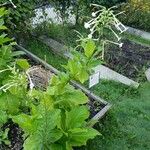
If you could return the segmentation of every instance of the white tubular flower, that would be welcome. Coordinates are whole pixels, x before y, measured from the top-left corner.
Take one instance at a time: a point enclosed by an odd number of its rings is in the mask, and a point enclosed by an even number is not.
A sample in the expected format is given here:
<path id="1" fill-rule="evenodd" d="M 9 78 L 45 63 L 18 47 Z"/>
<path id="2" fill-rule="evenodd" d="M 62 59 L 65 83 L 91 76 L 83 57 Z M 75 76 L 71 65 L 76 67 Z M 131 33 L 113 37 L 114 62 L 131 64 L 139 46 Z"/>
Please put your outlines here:
<path id="1" fill-rule="evenodd" d="M 96 17 L 96 13 L 94 12 L 92 12 L 92 17 Z"/>
<path id="2" fill-rule="evenodd" d="M 35 87 L 34 86 L 33 82 L 30 82 L 30 88 L 31 90 Z"/>
<path id="3" fill-rule="evenodd" d="M 94 30 L 94 28 L 91 28 L 90 31 L 93 32 Z"/>
<path id="4" fill-rule="evenodd" d="M 92 39 L 93 35 L 92 37 L 92 34 L 89 34 L 88 37 L 90 39 Z"/>
<path id="5" fill-rule="evenodd" d="M 123 45 L 123 43 L 120 43 L 119 46 L 121 49 Z"/>
<path id="6" fill-rule="evenodd" d="M 13 0 L 9 0 L 13 7 L 16 8 L 18 7 L 11 1 Z"/>
<path id="7" fill-rule="evenodd" d="M 84 26 L 86 29 L 90 28 L 90 24 L 89 23 L 85 23 Z"/>
<path id="8" fill-rule="evenodd" d="M 26 72 L 29 82 L 30 89 L 32 92 L 32 88 L 33 89 L 35 85 L 34 85 L 30 76 L 28 72 L 29 71 Z"/>

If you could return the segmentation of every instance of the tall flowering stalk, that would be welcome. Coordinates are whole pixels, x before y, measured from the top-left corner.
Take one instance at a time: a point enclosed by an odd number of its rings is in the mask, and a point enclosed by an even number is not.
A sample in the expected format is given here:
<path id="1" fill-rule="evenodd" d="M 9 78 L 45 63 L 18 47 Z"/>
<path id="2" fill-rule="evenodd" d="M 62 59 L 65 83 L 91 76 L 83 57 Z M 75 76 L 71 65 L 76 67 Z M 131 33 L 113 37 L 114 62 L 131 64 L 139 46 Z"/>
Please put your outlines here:
<path id="1" fill-rule="evenodd" d="M 96 7 L 97 11 L 92 12 L 92 19 L 87 22 L 85 22 L 84 27 L 87 29 L 89 29 L 90 33 L 88 36 L 89 40 L 90 39 L 94 38 L 92 39 L 99 41 L 102 46 L 102 59 L 104 59 L 104 47 L 106 43 L 110 43 L 120 46 L 118 47 L 122 47 L 123 43 L 120 42 L 121 39 L 120 34 L 121 34 L 127 30 L 127 29 L 116 17 L 124 12 L 117 13 L 119 14 L 114 14 L 114 12 L 113 8 L 116 8 L 116 6 L 112 7 L 108 9 L 105 7 L 100 5 L 94 4 L 91 5 L 95 7 Z M 109 29 L 112 34 L 116 37 L 117 41 L 112 41 L 108 39 L 103 39 L 104 29 Z M 119 32 L 119 34 L 115 31 L 118 30 Z M 98 38 L 97 36 L 98 34 Z"/>

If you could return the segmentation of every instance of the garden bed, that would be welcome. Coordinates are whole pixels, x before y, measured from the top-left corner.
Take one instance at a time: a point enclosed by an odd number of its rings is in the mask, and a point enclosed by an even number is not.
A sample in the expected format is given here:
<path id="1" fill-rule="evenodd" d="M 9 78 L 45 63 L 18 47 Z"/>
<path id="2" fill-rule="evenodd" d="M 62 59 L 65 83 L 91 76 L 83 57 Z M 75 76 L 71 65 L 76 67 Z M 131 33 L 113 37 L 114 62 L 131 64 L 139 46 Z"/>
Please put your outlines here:
<path id="1" fill-rule="evenodd" d="M 115 46 L 111 47 L 113 46 L 108 47 L 108 48 L 106 52 L 106 59 L 108 66 L 109 67 L 126 76 L 132 79 L 139 80 L 144 80 L 142 76 L 143 76 L 146 69 L 147 68 L 150 66 L 150 47 L 135 43 L 129 40 L 123 40 L 123 44 L 124 42 L 122 49 L 119 49 L 119 48 Z"/>
<path id="2" fill-rule="evenodd" d="M 3 125 L 2 130 L 6 130 L 6 129 L 10 130 L 8 132 L 8 140 L 12 143 L 8 146 L 3 143 L 4 144 L 0 144 L 0 150 L 22 150 L 23 148 L 23 142 L 24 144 L 23 137 L 23 133 L 24 133 L 20 127 L 19 128 L 18 124 L 13 123 L 12 120 L 8 120 L 8 121 L 7 123 Z"/>
<path id="3" fill-rule="evenodd" d="M 111 105 L 112 104 L 110 104 L 106 101 L 102 99 L 87 89 L 83 86 L 74 81 L 71 81 L 71 85 L 72 85 L 76 88 L 81 90 L 89 97 L 90 103 L 89 101 L 89 106 L 91 114 L 90 116 L 91 116 L 90 120 L 96 122 L 94 121 L 98 120 L 104 116 L 106 112 L 110 109 Z M 27 56 L 30 60 L 31 62 L 32 60 L 32 64 L 37 64 L 41 65 L 45 68 L 51 71 L 51 73 L 53 73 L 57 75 L 60 72 L 57 69 L 50 65 L 33 54 L 21 46 L 17 45 L 17 48 L 25 52 Z"/>

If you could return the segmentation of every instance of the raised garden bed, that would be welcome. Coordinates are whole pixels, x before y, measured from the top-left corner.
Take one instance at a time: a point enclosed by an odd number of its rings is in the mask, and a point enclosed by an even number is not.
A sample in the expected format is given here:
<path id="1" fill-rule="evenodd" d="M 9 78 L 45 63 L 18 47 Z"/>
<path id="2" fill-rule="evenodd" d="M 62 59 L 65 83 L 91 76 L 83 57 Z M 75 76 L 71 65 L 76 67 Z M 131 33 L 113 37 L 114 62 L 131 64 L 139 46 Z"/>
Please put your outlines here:
<path id="1" fill-rule="evenodd" d="M 141 77 L 144 73 L 145 69 L 143 68 L 148 68 L 150 65 L 150 47 L 148 46 L 142 45 L 126 39 L 125 38 L 122 42 L 124 43 L 122 49 L 121 49 L 117 46 L 111 45 L 106 48 L 105 57 L 105 59 L 107 66 L 113 70 L 117 71 L 117 72 L 126 76 L 131 79 L 138 81 L 144 80 L 143 77 Z M 59 55 L 67 58 L 71 56 L 68 53 L 68 49 L 67 47 L 62 45 L 61 43 L 59 46 L 59 52 L 57 48 L 58 46 L 59 45 L 55 46 L 57 42 L 55 40 L 51 39 L 46 36 L 42 36 L 38 37 L 34 37 L 38 40 L 46 45 L 51 48 L 53 52 Z"/>
<path id="2" fill-rule="evenodd" d="M 75 82 L 76 81 L 71 81 L 71 85 L 75 86 L 74 87 L 74 88 L 82 90 L 88 97 L 89 99 L 89 103 L 87 104 L 89 108 L 90 112 L 90 117 L 88 121 L 90 126 L 94 126 L 97 121 L 102 118 L 111 107 L 111 104 L 110 104 L 93 93 L 81 85 Z M 21 128 L 16 124 L 11 121 L 13 120 L 9 120 L 3 127 L 4 131 L 5 129 L 9 129 L 8 133 L 8 137 L 11 142 L 10 146 L 9 147 L 5 145 L 4 144 L 0 145 L 0 150 L 22 150 L 24 141 L 23 140 L 23 134 L 24 134 Z M 48 72 L 48 74 L 56 74 L 56 76 L 59 72 L 59 71 L 39 58 L 22 47 L 18 45 L 16 47 L 20 50 L 24 51 L 26 53 L 25 58 L 29 59 L 29 60 L 33 66 L 39 66 L 40 64 L 41 68 L 40 73 L 42 74 L 42 70 L 43 71 Z M 44 77 L 45 79 L 45 76 L 42 75 L 42 78 Z M 36 74 L 36 77 L 38 77 L 38 74 Z M 34 67 L 31 68 L 34 69 Z"/>
<path id="3" fill-rule="evenodd" d="M 83 91 L 89 98 L 90 102 L 89 101 L 89 106 L 91 114 L 90 117 L 91 115 L 90 121 L 96 123 L 96 121 L 102 118 L 111 107 L 111 104 L 110 104 L 106 101 L 96 95 L 89 90 L 87 89 L 83 86 L 74 81 L 70 81 L 72 82 L 70 84 L 74 86 L 74 87 Z M 17 45 L 16 47 L 21 50 L 24 51 L 29 59 L 35 63 L 41 65 L 45 68 L 49 70 L 53 73 L 57 75 L 59 72 L 58 70 L 44 61 L 21 46 Z M 92 125 L 94 125 L 93 123 Z"/>
<path id="4" fill-rule="evenodd" d="M 124 42 L 122 49 L 119 49 L 119 48 L 115 46 L 111 47 L 113 46 L 108 47 L 108 49 L 106 53 L 106 59 L 108 66 L 112 69 L 114 69 L 120 73 L 121 73 L 125 75 L 130 78 L 135 79 L 137 80 L 141 74 L 145 75 L 144 74 L 145 69 L 149 67 L 150 65 L 150 47 L 135 43 L 129 40 L 123 40 L 123 44 Z M 119 67 L 116 67 L 117 66 Z"/>
<path id="5" fill-rule="evenodd" d="M 101 79 L 108 80 L 113 80 L 119 82 L 120 82 L 129 86 L 131 86 L 137 88 L 138 88 L 139 84 L 139 83 L 136 82 L 121 74 L 118 74 L 120 73 L 114 71 L 115 69 L 115 67 L 112 71 L 109 67 L 109 63 L 108 63 L 107 67 L 103 65 L 99 65 L 96 67 L 92 69 L 96 71 L 94 72 L 98 72 L 99 71 L 101 75 L 100 74 L 101 78 Z M 66 58 L 67 59 L 72 57 L 70 51 L 69 53 L 69 48 L 58 42 L 44 35 L 36 38 L 45 45 L 49 47 L 50 47 L 49 53 L 51 53 L 51 51 L 54 55 Z"/>

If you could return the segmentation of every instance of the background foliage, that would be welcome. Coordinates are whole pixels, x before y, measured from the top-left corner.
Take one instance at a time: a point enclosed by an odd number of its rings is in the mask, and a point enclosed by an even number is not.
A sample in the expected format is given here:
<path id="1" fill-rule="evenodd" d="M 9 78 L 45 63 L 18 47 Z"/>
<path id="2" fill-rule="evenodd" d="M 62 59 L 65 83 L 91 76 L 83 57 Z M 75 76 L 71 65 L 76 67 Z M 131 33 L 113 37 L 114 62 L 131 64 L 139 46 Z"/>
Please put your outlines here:
<path id="1" fill-rule="evenodd" d="M 150 18 L 150 1 L 148 0 L 129 0 L 126 4 L 122 6 L 122 10 L 125 11 L 125 16 L 123 18 L 119 18 L 124 22 L 124 24 L 137 28 L 147 31 L 150 31 L 150 20 L 149 22 Z"/>

